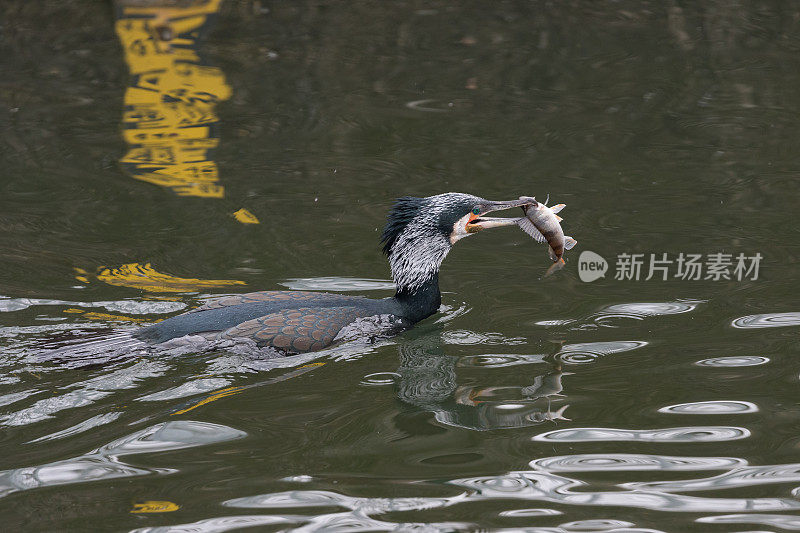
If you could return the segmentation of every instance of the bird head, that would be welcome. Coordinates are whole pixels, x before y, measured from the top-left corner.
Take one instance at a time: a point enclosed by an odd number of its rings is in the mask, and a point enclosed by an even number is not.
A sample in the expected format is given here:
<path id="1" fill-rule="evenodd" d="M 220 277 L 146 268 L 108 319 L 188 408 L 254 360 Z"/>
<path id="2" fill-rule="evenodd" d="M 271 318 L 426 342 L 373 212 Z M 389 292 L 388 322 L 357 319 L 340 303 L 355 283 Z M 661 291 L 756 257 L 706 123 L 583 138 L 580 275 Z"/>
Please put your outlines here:
<path id="1" fill-rule="evenodd" d="M 446 193 L 423 198 L 403 197 L 397 200 L 387 217 L 387 222 L 381 237 L 383 248 L 389 259 L 393 277 L 400 290 L 413 292 L 437 273 L 445 256 L 457 241 L 482 230 L 516 224 L 518 218 L 497 218 L 484 216 L 491 212 L 529 205 L 536 202 L 531 198 L 523 197 L 518 200 L 501 202 L 488 200 L 464 193 Z"/>

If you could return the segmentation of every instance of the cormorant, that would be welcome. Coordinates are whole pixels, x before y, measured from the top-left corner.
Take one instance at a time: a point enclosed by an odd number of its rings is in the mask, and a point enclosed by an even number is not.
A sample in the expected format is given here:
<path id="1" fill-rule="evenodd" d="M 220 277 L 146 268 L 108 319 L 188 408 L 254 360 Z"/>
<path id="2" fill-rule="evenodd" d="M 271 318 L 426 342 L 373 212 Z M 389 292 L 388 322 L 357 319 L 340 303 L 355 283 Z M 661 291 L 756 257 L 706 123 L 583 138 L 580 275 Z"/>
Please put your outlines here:
<path id="1" fill-rule="evenodd" d="M 400 327 L 407 327 L 435 313 L 441 304 L 438 275 L 441 264 L 455 242 L 482 229 L 515 225 L 519 219 L 484 217 L 487 213 L 531 204 L 531 198 L 500 202 L 461 193 L 445 193 L 424 198 L 404 197 L 397 199 L 388 215 L 381 239 L 397 289 L 393 297 L 378 299 L 319 292 L 299 291 L 263 291 L 223 297 L 209 302 L 197 308 L 130 333 L 116 335 L 112 343 L 115 350 L 123 347 L 138 348 L 158 344 L 187 335 L 202 335 L 217 339 L 248 338 L 263 346 L 267 346 L 291 353 L 317 351 L 330 345 L 345 326 L 367 317 L 385 317 Z M 90 342 L 97 348 L 108 340 Z"/>

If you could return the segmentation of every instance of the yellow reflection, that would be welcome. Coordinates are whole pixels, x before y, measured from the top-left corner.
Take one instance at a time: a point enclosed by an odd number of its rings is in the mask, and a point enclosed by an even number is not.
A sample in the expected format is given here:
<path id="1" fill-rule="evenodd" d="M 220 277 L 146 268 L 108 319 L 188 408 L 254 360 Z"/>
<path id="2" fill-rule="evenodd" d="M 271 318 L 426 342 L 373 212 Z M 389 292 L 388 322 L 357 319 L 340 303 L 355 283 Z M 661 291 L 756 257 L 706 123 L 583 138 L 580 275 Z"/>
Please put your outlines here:
<path id="1" fill-rule="evenodd" d="M 150 263 L 128 263 L 116 268 L 100 267 L 96 276 L 98 280 L 116 286 L 121 286 L 140 289 L 153 292 L 192 292 L 209 288 L 222 287 L 234 285 L 246 285 L 245 281 L 235 280 L 209 280 L 193 278 L 183 278 L 159 272 L 154 269 Z M 79 273 L 82 278 L 86 276 Z"/>
<path id="2" fill-rule="evenodd" d="M 222 0 L 183 1 L 179 7 L 133 5 L 127 6 L 120 1 L 116 31 L 122 45 L 130 73 L 130 84 L 124 95 L 123 136 L 130 149 L 121 160 L 124 169 L 134 178 L 170 188 L 179 195 L 219 198 L 224 197 L 224 187 L 219 184 L 218 167 L 209 154 L 220 142 L 214 130 L 218 120 L 215 110 L 217 103 L 231 98 L 231 90 L 220 68 L 202 65 L 198 52 L 199 36 L 209 16 L 217 12 Z"/>
<path id="3" fill-rule="evenodd" d="M 84 313 L 84 317 L 91 320 L 112 321 L 130 322 L 139 323 L 145 322 L 146 320 L 142 318 L 136 318 L 124 315 L 119 315 L 92 311 L 86 312 L 83 310 L 72 308 L 70 308 L 63 311 L 65 313 Z"/>
<path id="4" fill-rule="evenodd" d="M 172 512 L 180 509 L 180 505 L 167 501 L 147 501 L 134 504 L 134 508 L 129 512 L 134 513 L 151 513 Z"/>
<path id="5" fill-rule="evenodd" d="M 238 221 L 244 224 L 259 224 L 260 222 L 256 216 L 246 209 L 242 208 L 232 214 L 236 219 Z"/>
<path id="6" fill-rule="evenodd" d="M 222 398 L 238 394 L 244 391 L 255 387 L 284 381 L 303 374 L 315 368 L 322 366 L 326 362 L 314 362 L 300 366 L 296 369 L 280 376 L 258 383 L 246 386 L 237 386 L 220 389 L 211 393 L 206 397 L 183 409 L 173 412 L 170 416 L 184 414 L 197 408 Z"/>
<path id="7" fill-rule="evenodd" d="M 172 413 L 172 415 L 178 415 L 183 414 L 203 405 L 225 397 L 237 394 L 246 389 L 243 387 L 228 387 L 230 388 L 221 389 L 210 394 L 209 396 L 186 408 Z"/>

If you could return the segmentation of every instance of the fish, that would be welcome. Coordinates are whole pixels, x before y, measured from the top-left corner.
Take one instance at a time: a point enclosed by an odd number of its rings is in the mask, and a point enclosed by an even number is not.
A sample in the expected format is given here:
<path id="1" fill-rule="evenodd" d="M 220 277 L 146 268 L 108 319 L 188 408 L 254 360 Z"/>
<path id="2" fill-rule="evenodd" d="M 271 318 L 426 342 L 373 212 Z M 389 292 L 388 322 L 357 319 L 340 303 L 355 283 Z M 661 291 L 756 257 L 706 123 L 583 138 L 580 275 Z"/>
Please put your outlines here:
<path id="1" fill-rule="evenodd" d="M 565 263 L 563 257 L 564 251 L 572 249 L 578 242 L 570 236 L 565 236 L 560 224 L 563 219 L 556 214 L 565 208 L 565 204 L 559 204 L 549 207 L 545 204 L 550 200 L 548 195 L 548 200 L 543 203 L 537 202 L 533 197 L 521 197 L 520 199 L 531 200 L 530 204 L 521 207 L 526 216 L 518 219 L 517 224 L 520 228 L 538 242 L 548 244 L 548 252 L 551 259 L 555 263 L 545 272 L 545 277 L 562 268 Z"/>

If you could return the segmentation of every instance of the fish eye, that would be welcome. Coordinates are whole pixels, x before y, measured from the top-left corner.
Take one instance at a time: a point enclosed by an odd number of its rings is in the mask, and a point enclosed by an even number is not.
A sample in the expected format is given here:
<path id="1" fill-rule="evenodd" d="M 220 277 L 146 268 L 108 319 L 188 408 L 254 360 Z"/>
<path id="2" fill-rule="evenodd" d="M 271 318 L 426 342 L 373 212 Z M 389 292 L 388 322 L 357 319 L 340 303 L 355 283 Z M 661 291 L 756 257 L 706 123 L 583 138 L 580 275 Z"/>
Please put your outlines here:
<path id="1" fill-rule="evenodd" d="M 476 206 L 472 209 L 472 213 L 475 215 L 479 215 L 481 210 L 480 211 L 480 207 Z"/>

